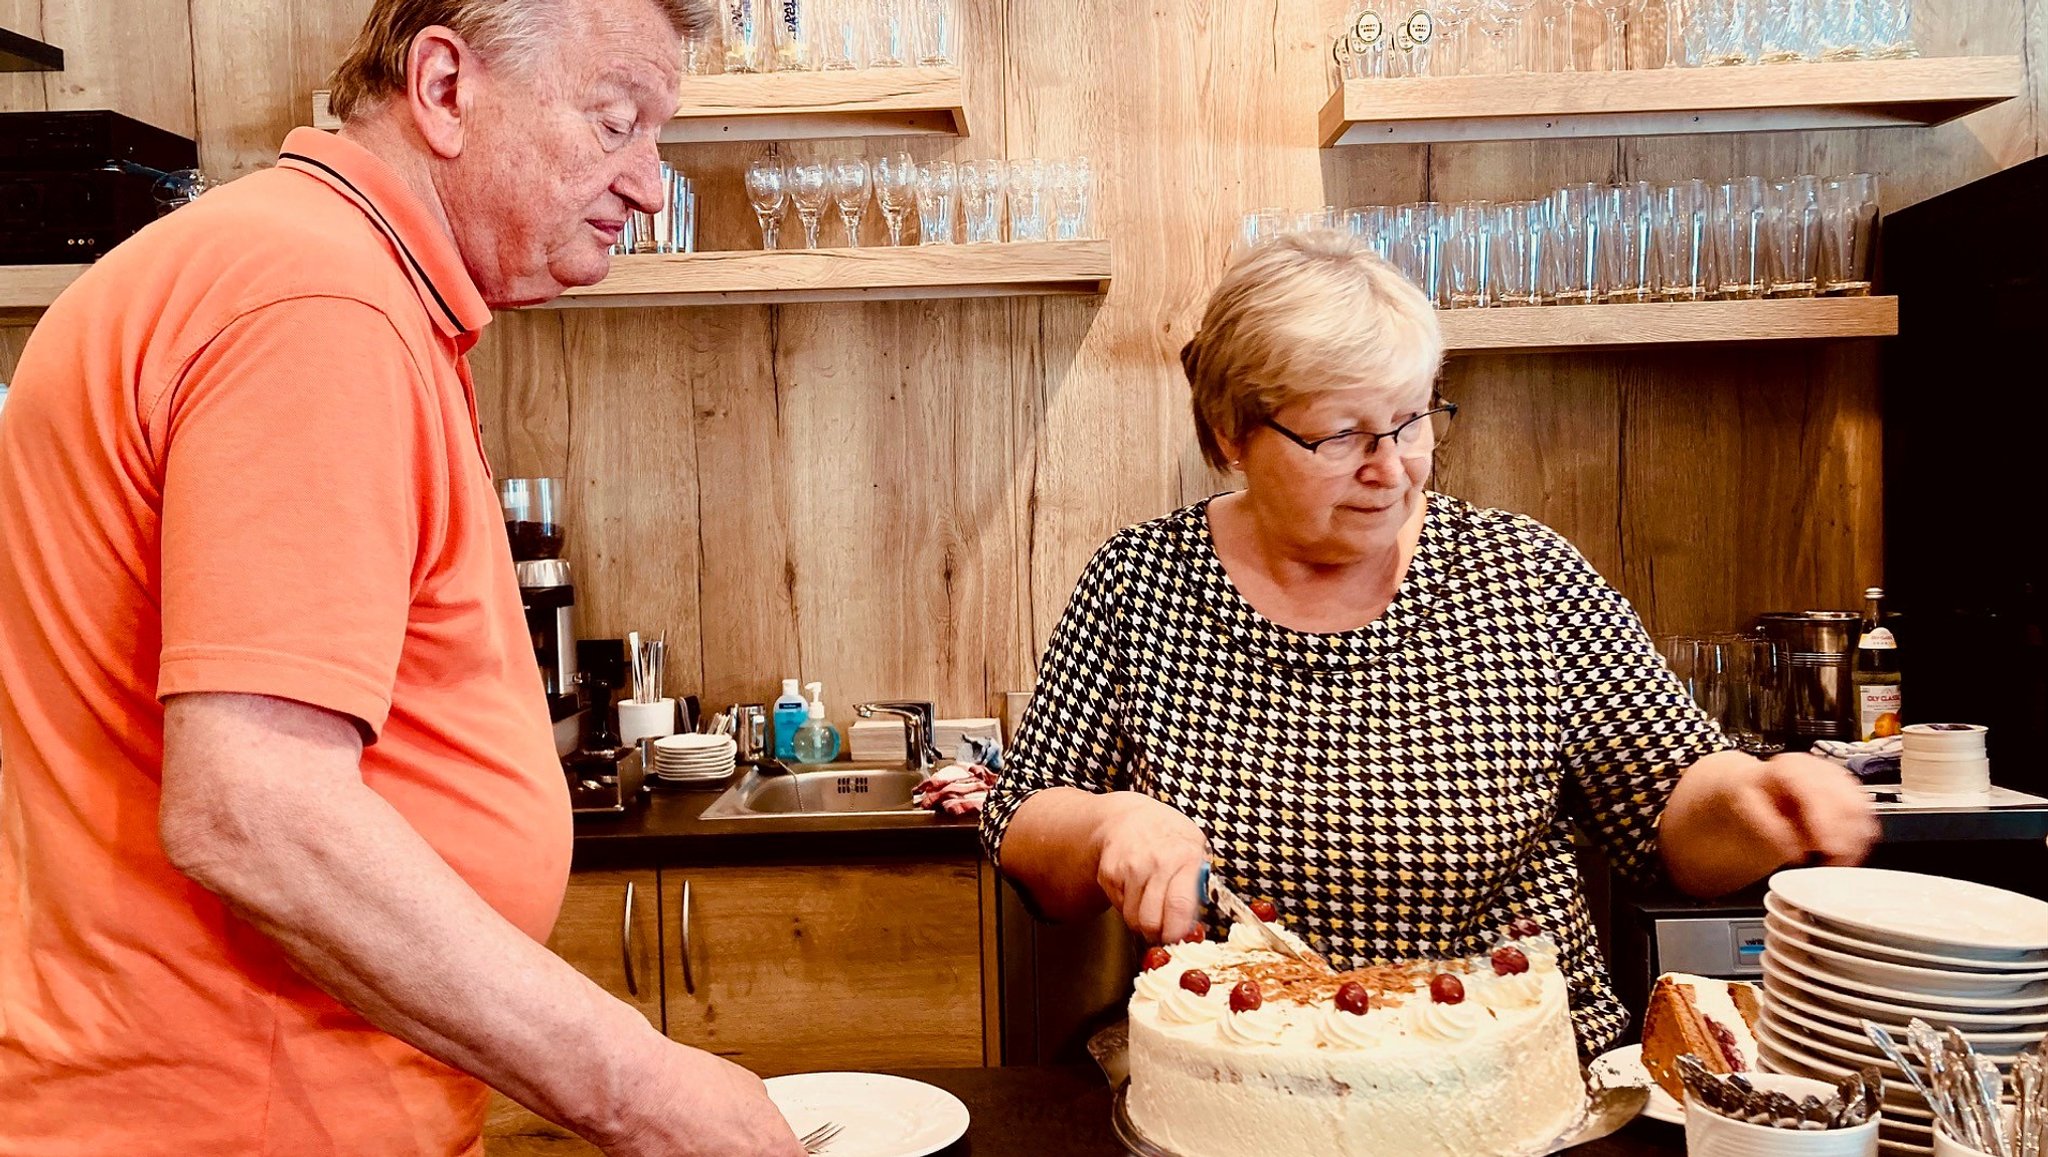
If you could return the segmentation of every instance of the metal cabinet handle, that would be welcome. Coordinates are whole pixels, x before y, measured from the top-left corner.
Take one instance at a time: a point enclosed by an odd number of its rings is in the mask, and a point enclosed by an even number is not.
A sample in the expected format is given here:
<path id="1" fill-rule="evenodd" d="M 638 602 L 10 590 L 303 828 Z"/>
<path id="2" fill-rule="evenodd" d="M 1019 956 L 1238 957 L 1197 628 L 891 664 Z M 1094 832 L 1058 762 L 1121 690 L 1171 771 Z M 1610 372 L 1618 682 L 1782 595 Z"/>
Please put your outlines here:
<path id="1" fill-rule="evenodd" d="M 692 967 L 691 938 L 691 884 L 687 878 L 682 881 L 681 895 L 680 932 L 680 946 L 683 980 L 686 993 L 694 995 L 695 987 Z"/>
<path id="2" fill-rule="evenodd" d="M 632 996 L 639 996 L 639 991 L 632 942 L 634 926 L 634 912 L 636 892 L 634 880 L 625 883 L 621 935 L 622 960 L 627 990 Z"/>

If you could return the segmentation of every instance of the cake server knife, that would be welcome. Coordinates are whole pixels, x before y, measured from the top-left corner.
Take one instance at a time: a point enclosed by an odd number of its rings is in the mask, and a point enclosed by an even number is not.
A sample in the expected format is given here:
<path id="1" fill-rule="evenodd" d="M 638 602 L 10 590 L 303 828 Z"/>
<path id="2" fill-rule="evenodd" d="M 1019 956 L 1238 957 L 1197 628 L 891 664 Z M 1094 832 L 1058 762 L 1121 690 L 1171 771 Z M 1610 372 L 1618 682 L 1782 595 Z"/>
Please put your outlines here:
<path id="1" fill-rule="evenodd" d="M 1247 924 L 1253 927 L 1267 947 L 1287 958 L 1303 963 L 1320 965 L 1320 960 L 1297 949 L 1260 919 L 1247 903 L 1240 898 L 1219 878 L 1212 875 L 1209 864 L 1204 863 L 1198 875 L 1197 885 L 1199 902 L 1206 907 L 1212 906 L 1233 922 Z"/>

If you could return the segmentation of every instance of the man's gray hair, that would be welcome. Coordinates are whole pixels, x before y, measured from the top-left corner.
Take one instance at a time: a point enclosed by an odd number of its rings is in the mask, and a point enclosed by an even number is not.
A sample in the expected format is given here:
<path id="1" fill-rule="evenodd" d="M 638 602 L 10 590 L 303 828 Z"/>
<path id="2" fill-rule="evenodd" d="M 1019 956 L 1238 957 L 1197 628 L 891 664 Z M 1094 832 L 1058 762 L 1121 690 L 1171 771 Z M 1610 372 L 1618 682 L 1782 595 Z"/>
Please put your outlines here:
<path id="1" fill-rule="evenodd" d="M 343 121 L 372 102 L 406 89 L 408 60 L 413 40 L 424 29 L 438 25 L 452 29 L 489 61 L 515 67 L 531 63 L 561 31 L 558 15 L 562 0 L 377 0 L 349 52 L 332 77 L 329 110 Z M 681 36 L 697 36 L 708 30 L 716 17 L 710 0 L 652 0 Z"/>

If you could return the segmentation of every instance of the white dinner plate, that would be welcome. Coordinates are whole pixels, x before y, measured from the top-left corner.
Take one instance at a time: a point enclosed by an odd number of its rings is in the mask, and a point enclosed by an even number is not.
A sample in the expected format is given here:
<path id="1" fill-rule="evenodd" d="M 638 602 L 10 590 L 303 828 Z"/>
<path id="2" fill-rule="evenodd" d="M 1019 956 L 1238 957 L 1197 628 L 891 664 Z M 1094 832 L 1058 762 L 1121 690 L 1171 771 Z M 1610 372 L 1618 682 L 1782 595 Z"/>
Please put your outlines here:
<path id="1" fill-rule="evenodd" d="M 1768 919 L 1774 916 L 1812 942 L 1872 959 L 1905 964 L 1936 967 L 1956 971 L 1991 973 L 2032 972 L 2048 968 L 2048 960 L 2025 958 L 2005 961 L 1916 951 L 1888 943 L 1879 943 L 1848 930 L 1823 927 L 1819 921 L 1778 896 L 1767 893 L 1763 900 Z"/>
<path id="2" fill-rule="evenodd" d="M 766 1092 L 799 1137 L 829 1122 L 843 1127 L 825 1151 L 826 1157 L 923 1157 L 949 1145 L 967 1132 L 969 1111 L 955 1095 L 924 1082 L 882 1074 L 851 1072 L 824 1072 L 775 1077 L 765 1080 Z"/>
<path id="3" fill-rule="evenodd" d="M 1821 867 L 1784 870 L 1771 877 L 1769 889 L 1797 908 L 1829 924 L 1843 927 L 1918 951 L 2011 960 L 2048 956 L 2048 902 L 1982 884 L 1909 872 L 1855 867 Z"/>
<path id="4" fill-rule="evenodd" d="M 1799 1048 L 1817 1057 L 1855 1069 L 1871 1066 L 1880 1068 L 1887 1082 L 1906 1083 L 1906 1076 L 1866 1040 L 1861 1047 L 1830 1040 L 1784 1018 L 1780 1010 L 1765 1009 L 1757 1025 L 1759 1032 L 1766 1033 L 1776 1040 Z"/>
<path id="5" fill-rule="evenodd" d="M 1795 928 L 1788 920 L 1767 913 L 1765 923 L 1767 942 L 1779 940 L 1822 963 L 1838 974 L 1862 983 L 1883 985 L 1916 992 L 1967 997 L 2029 996 L 2048 992 L 2048 970 L 1994 973 L 1950 970 L 1878 960 L 1823 945 Z"/>
<path id="6" fill-rule="evenodd" d="M 1967 1031 L 2028 1032 L 2048 1026 L 2048 1015 L 2022 1012 L 2004 1015 L 1955 1011 L 1925 1005 L 1890 1001 L 1846 992 L 1788 969 L 1768 952 L 1762 955 L 1767 989 L 1771 980 L 1777 980 L 1827 1007 L 1870 1018 L 1889 1025 L 1906 1023 L 1912 1019 L 1925 1019 L 1941 1027 L 1954 1026 Z"/>
<path id="7" fill-rule="evenodd" d="M 1765 1005 L 1784 1009 L 1834 1025 L 1853 1035 L 1861 1035 L 1861 1021 L 1867 1019 L 1885 1029 L 1897 1041 L 1903 1042 L 1907 1036 L 1906 1020 L 1891 1014 L 1870 1013 L 1836 1007 L 1773 976 L 1764 978 Z M 2048 1036 L 2043 1030 L 1986 1032 L 1963 1026 L 1957 1026 L 1975 1048 L 2006 1054 L 2021 1051 Z"/>
<path id="8" fill-rule="evenodd" d="M 2048 985 L 2030 985 L 2020 992 L 1989 996 L 1967 996 L 1927 991 L 1909 987 L 1895 987 L 1852 976 L 1832 963 L 1814 956 L 1782 937 L 1772 941 L 1768 937 L 1764 957 L 1776 956 L 1782 965 L 1804 977 L 1858 995 L 1941 1010 L 2031 1016 L 2048 1020 Z"/>
<path id="9" fill-rule="evenodd" d="M 1838 1048 L 1867 1051 L 1876 1056 L 1876 1048 L 1860 1028 L 1829 1021 L 1828 1015 L 1791 996 L 1787 989 L 1767 992 L 1763 1010 L 1785 1022 L 1784 1028 L 1799 1030 L 1794 1035 L 1824 1040 Z M 2048 1035 L 2038 1032 L 2010 1034 L 1963 1034 L 1980 1054 L 2004 1060 L 2030 1047 Z M 1905 1028 L 1883 1025 L 1896 1041 L 1904 1038 Z"/>
<path id="10" fill-rule="evenodd" d="M 1684 1106 L 1670 1096 L 1652 1076 L 1642 1062 L 1640 1044 L 1632 1044 L 1610 1050 L 1593 1061 L 1588 1068 L 1610 1086 L 1636 1085 L 1648 1088 L 1648 1100 L 1642 1115 L 1658 1121 L 1682 1125 L 1685 1119 Z"/>

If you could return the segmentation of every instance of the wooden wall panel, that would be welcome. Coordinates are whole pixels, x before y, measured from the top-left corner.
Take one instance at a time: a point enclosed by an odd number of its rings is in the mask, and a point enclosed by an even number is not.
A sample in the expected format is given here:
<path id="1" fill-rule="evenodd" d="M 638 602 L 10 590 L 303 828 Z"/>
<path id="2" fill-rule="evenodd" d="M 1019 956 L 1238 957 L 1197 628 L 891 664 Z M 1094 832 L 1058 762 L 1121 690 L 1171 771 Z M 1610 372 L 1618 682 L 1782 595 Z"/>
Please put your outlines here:
<path id="1" fill-rule="evenodd" d="M 1879 172 L 1892 209 L 2025 159 L 2048 148 L 2048 69 L 2031 68 L 2028 98 L 1935 130 L 1315 150 L 1315 114 L 1325 95 L 1321 44 L 1347 0 L 1165 0 L 1141 11 L 1099 0 L 973 0 L 965 28 L 972 138 L 789 145 L 792 157 L 903 147 L 920 158 L 1089 155 L 1101 176 L 1099 215 L 1117 247 L 1115 291 L 1104 298 L 503 315 L 474 357 L 487 440 L 498 473 L 569 475 L 585 633 L 667 630 L 676 650 L 670 689 L 720 702 L 769 696 L 784 672 L 825 680 L 837 720 L 856 697 L 933 696 L 948 714 L 982 713 L 992 693 L 1023 685 L 1082 564 L 1112 530 L 1229 485 L 1198 460 L 1176 357 L 1225 261 L 1241 212 L 1257 207 L 1535 196 L 1564 181 L 1858 170 Z M 1663 630 L 1723 629 L 1763 609 L 1851 603 L 1881 564 L 1874 343 L 1471 358 L 1447 366 L 1444 388 L 1467 408 L 1438 476 L 1449 492 L 1534 514 L 1569 536 Z M 198 133 L 208 170 L 226 178 L 266 165 L 350 41 L 371 0 L 0 0 L 0 25 L 58 40 L 76 63 L 63 78 L 0 77 L 0 109 L 113 105 Z M 2048 0 L 1921 0 L 1916 16 L 1930 52 L 2048 54 Z M 670 148 L 700 186 L 702 248 L 753 248 L 759 237 L 739 182 L 753 145 Z M 0 381 L 12 370 L 24 330 L 0 331 Z M 884 226 L 872 210 L 862 236 L 878 242 Z"/>

